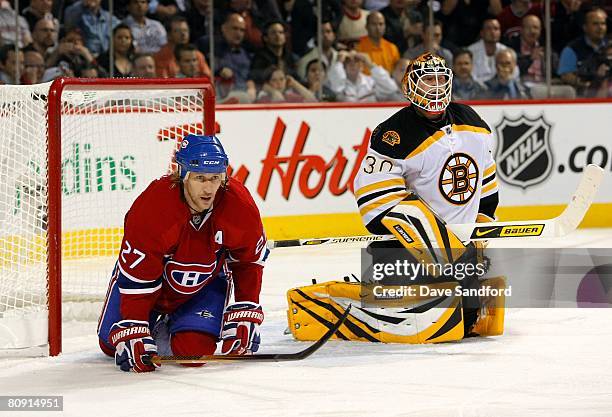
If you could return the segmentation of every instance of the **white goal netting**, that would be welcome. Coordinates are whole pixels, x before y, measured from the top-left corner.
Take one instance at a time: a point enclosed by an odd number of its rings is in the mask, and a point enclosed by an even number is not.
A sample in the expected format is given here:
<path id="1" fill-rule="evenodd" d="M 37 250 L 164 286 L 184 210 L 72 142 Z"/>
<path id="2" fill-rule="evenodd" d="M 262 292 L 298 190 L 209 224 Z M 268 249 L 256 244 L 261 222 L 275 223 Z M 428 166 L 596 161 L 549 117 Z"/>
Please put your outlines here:
<path id="1" fill-rule="evenodd" d="M 123 233 L 123 219 L 132 202 L 150 181 L 168 172 L 177 142 L 185 133 L 204 133 L 203 96 L 200 89 L 174 89 L 166 85 L 150 86 L 146 89 L 124 87 L 97 89 L 95 85 L 64 90 L 61 99 L 61 115 L 50 115 L 61 119 L 61 166 L 49 166 L 47 162 L 47 147 L 54 137 L 48 133 L 47 101 L 50 83 L 36 86 L 2 86 L 0 93 L 0 349 L 47 344 L 47 303 L 48 283 L 47 260 L 48 179 L 50 175 L 61 175 L 62 306 L 65 318 L 95 318 L 98 314 Z"/>

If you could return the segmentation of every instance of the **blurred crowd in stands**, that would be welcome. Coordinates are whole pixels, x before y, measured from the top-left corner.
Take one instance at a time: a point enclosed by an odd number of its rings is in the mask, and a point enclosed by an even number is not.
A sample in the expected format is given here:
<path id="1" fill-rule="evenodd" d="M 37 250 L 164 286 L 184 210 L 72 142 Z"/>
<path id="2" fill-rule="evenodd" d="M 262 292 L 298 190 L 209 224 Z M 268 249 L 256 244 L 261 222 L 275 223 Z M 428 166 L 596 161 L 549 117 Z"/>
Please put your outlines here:
<path id="1" fill-rule="evenodd" d="M 316 0 L 118 0 L 102 0 L 22 0 L 16 12 L 13 2 L 0 0 L 0 84 L 32 84 L 49 81 L 61 76 L 92 77 L 208 77 L 215 82 L 218 100 L 222 103 L 325 102 L 363 102 L 403 100 L 401 82 L 408 61 L 429 50 L 444 58 L 454 72 L 453 95 L 456 100 L 492 99 L 496 100 L 552 97 L 612 97 L 612 46 L 608 33 L 612 1 L 550 0 L 550 50 L 546 49 L 545 1 L 513 0 L 322 0 L 320 49 Z"/>

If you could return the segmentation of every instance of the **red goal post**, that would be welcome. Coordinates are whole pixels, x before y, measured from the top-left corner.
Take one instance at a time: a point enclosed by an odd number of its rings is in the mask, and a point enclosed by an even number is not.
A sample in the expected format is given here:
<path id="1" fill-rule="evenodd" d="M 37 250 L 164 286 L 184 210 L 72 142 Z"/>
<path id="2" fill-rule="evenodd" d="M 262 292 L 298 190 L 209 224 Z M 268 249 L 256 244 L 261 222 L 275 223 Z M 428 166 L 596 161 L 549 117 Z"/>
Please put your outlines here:
<path id="1" fill-rule="evenodd" d="M 0 349 L 21 348 L 40 343 L 42 316 L 46 311 L 49 355 L 58 355 L 62 349 L 62 312 L 63 300 L 98 300 L 104 296 L 103 281 L 108 282 L 110 262 L 117 256 L 124 214 L 133 200 L 151 180 L 164 174 L 170 165 L 177 140 L 187 133 L 212 134 L 215 130 L 215 91 L 208 79 L 82 79 L 60 78 L 49 84 L 33 86 L 15 86 L 0 93 L 0 129 L 9 139 L 9 145 L 0 148 L 2 174 L 6 173 L 9 184 L 0 190 L 0 203 L 5 203 L 0 210 L 0 327 L 18 325 L 21 316 L 26 323 L 21 330 L 0 333 Z M 39 155 L 46 141 L 46 161 Z M 10 339 L 16 335 L 23 335 L 24 341 Z M 37 277 L 46 273 L 44 285 Z M 99 271 L 94 271 L 96 262 L 101 264 Z M 39 114 L 46 105 L 46 114 Z"/>

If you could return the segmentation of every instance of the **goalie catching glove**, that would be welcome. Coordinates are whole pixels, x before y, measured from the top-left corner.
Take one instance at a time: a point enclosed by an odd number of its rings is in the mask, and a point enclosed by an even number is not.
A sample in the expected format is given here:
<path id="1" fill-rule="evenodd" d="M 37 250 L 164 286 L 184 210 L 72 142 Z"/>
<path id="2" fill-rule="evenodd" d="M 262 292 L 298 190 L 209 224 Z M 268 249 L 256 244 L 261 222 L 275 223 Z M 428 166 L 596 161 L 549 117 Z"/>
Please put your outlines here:
<path id="1" fill-rule="evenodd" d="M 123 320 L 114 324 L 111 329 L 109 336 L 109 341 L 115 348 L 115 361 L 122 371 L 145 372 L 150 372 L 155 370 L 159 366 L 152 363 L 148 359 L 152 356 L 157 354 L 157 347 L 155 341 L 151 336 L 148 322 L 135 320 Z"/>
<path id="2" fill-rule="evenodd" d="M 242 354 L 255 352 L 259 349 L 260 337 L 259 326 L 263 322 L 264 316 L 261 306 L 256 303 L 243 301 L 245 302 L 237 302 L 228 306 L 225 311 L 223 319 L 223 326 L 221 335 L 222 343 L 222 354 L 242 355 Z"/>

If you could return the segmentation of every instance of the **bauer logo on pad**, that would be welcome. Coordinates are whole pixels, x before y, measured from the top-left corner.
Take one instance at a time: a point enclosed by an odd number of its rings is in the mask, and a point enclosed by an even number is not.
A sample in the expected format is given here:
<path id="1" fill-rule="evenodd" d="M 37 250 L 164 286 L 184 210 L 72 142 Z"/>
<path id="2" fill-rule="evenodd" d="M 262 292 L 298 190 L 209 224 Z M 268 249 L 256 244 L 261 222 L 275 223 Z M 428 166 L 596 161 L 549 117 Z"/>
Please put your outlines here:
<path id="1" fill-rule="evenodd" d="M 541 235 L 544 229 L 544 224 L 527 224 L 529 225 L 506 226 L 490 227 L 492 226 L 484 227 L 477 227 L 472 231 L 471 239 L 482 239 L 515 237 L 522 237 L 537 236 Z"/>

